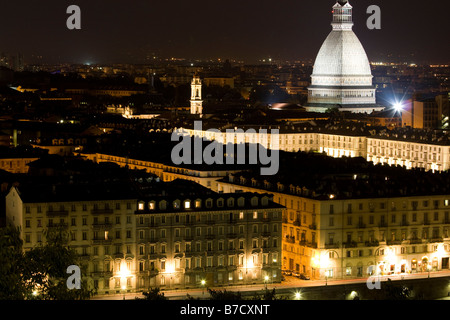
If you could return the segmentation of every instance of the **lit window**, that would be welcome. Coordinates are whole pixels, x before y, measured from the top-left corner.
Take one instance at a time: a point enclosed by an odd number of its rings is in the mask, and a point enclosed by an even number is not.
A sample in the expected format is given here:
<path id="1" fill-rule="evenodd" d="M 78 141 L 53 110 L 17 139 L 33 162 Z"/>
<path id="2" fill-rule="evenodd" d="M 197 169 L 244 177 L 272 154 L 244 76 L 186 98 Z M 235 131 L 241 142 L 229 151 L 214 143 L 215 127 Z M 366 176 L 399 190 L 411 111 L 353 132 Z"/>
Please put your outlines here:
<path id="1" fill-rule="evenodd" d="M 258 214 L 255 210 L 255 212 L 253 212 L 253 219 L 257 219 L 258 218 Z"/>
<path id="2" fill-rule="evenodd" d="M 139 202 L 138 206 L 138 210 L 144 210 L 144 202 Z"/>
<path id="3" fill-rule="evenodd" d="M 149 209 L 151 210 L 155 210 L 156 207 L 155 202 L 150 202 L 149 205 Z"/>
<path id="4" fill-rule="evenodd" d="M 190 201 L 185 201 L 184 205 L 185 209 L 190 209 Z"/>

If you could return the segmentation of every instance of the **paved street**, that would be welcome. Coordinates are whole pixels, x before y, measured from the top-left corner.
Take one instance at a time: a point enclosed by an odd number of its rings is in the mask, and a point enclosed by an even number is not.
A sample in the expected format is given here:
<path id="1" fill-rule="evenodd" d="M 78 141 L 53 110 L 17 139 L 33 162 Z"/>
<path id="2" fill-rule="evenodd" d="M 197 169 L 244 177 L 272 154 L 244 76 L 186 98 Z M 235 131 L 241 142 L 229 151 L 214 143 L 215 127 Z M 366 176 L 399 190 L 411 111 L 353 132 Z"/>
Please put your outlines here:
<path id="1" fill-rule="evenodd" d="M 329 286 L 362 283 L 366 282 L 368 278 L 348 279 L 334 279 L 326 281 L 322 280 L 301 280 L 295 277 L 289 276 L 285 276 L 285 280 L 280 284 L 273 284 L 269 283 L 267 286 L 269 290 L 274 288 L 278 291 L 281 290 L 285 291 L 291 289 L 293 294 L 298 289 L 305 287 Z M 201 289 L 191 289 L 169 290 L 163 291 L 165 296 L 171 300 L 186 299 L 188 294 L 194 298 L 203 298 L 207 299 L 209 295 L 205 287 L 205 290 Z M 388 278 L 393 281 L 413 279 L 418 279 L 446 277 L 450 277 L 450 271 L 439 271 L 441 272 L 420 273 L 405 275 L 396 275 L 382 276 L 380 281 L 387 281 Z M 218 287 L 212 289 L 242 292 L 254 292 L 264 290 L 265 285 L 252 285 L 248 286 L 240 286 Z M 142 293 L 129 293 L 125 294 L 119 294 L 104 296 L 98 296 L 93 298 L 92 300 L 119 300 L 128 299 L 143 298 Z"/>

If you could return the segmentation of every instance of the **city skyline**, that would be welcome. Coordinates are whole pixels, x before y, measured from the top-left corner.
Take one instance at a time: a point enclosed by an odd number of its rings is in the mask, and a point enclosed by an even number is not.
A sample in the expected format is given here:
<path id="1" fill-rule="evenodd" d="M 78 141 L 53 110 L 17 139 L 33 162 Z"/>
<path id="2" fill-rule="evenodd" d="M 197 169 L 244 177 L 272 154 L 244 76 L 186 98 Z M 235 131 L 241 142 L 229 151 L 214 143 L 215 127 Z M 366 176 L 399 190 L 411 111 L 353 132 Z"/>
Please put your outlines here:
<path id="1" fill-rule="evenodd" d="M 193 3 L 178 2 L 174 4 L 141 2 L 131 6 L 123 1 L 99 1 L 95 3 L 80 0 L 76 3 L 49 1 L 45 4 L 39 3 L 21 4 L 10 2 L 3 4 L 0 14 L 0 36 L 3 40 L 0 52 L 23 53 L 27 63 L 142 63 L 152 61 L 153 56 L 162 57 L 181 57 L 189 59 L 239 59 L 250 63 L 269 58 L 276 60 L 287 60 L 314 59 L 323 40 L 331 29 L 330 23 L 332 0 L 318 3 L 291 1 L 282 4 L 266 1 L 229 2 L 225 4 L 200 1 Z M 449 5 L 443 2 L 425 7 L 417 0 L 392 3 L 385 1 L 354 0 L 350 2 L 354 8 L 355 32 L 366 49 L 370 60 L 375 61 L 399 56 L 412 62 L 448 63 L 448 46 L 441 36 L 448 28 L 445 17 Z M 74 3 L 81 8 L 81 30 L 67 30 L 66 25 L 66 8 Z M 381 30 L 369 30 L 365 24 L 369 16 L 366 12 L 368 5 L 378 5 L 381 9 Z"/>

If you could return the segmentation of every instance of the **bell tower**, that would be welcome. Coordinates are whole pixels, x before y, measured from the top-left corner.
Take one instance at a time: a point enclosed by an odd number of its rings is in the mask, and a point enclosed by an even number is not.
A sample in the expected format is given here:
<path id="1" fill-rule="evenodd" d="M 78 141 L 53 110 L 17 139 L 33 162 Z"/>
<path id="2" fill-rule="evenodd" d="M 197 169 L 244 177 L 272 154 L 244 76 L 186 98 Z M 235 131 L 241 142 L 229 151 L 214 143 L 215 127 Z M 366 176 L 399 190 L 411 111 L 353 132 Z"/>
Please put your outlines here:
<path id="1" fill-rule="evenodd" d="M 190 99 L 191 114 L 197 114 L 202 115 L 202 106 L 203 102 L 202 97 L 202 83 L 200 77 L 196 74 L 195 74 L 191 83 L 191 101 Z"/>

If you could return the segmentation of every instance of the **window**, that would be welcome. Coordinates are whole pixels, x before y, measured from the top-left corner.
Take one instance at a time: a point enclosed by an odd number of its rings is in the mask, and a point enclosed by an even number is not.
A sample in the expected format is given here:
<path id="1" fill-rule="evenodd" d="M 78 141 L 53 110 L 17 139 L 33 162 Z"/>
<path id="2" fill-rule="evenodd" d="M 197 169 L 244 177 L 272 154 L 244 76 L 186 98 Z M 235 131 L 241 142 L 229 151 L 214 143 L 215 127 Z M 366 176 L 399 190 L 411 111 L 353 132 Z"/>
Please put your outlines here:
<path id="1" fill-rule="evenodd" d="M 258 214 L 255 210 L 255 212 L 253 212 L 253 219 L 257 219 L 258 218 Z"/>

